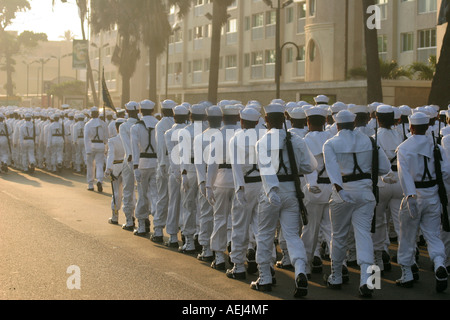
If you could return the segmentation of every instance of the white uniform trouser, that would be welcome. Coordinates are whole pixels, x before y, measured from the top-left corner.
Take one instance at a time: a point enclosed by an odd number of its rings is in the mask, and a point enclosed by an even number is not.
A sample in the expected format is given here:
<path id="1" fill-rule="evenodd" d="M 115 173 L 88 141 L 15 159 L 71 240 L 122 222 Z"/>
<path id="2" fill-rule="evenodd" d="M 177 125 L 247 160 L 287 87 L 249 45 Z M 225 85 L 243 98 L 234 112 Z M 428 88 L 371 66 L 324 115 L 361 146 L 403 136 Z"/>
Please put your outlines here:
<path id="1" fill-rule="evenodd" d="M 311 264 L 313 260 L 318 242 L 320 229 L 322 222 L 326 228 L 330 228 L 331 225 L 329 213 L 329 203 L 315 203 L 311 201 L 305 201 L 305 205 L 307 209 L 308 215 L 308 224 L 303 226 L 302 231 L 301 237 L 304 243 L 305 248 L 308 260 L 307 273 L 310 273 Z M 323 234 L 328 244 L 330 244 L 331 238 L 331 232 Z"/>
<path id="2" fill-rule="evenodd" d="M 9 164 L 9 148 L 7 140 L 7 138 L 2 136 L 0 138 L 0 161 L 4 163 Z"/>
<path id="3" fill-rule="evenodd" d="M 99 182 L 103 183 L 104 175 L 103 169 L 105 158 L 104 150 L 98 151 L 92 150 L 92 152 L 86 156 L 87 160 L 87 181 L 89 186 L 92 187 L 94 184 L 94 179 L 96 178 L 98 183 Z M 62 156 L 61 159 L 62 161 Z"/>
<path id="4" fill-rule="evenodd" d="M 65 139 L 65 146 L 64 161 L 64 165 L 67 170 L 68 168 L 69 170 L 72 159 L 72 152 L 73 152 L 72 148 L 72 144 L 70 141 L 71 137 L 70 136 Z"/>
<path id="5" fill-rule="evenodd" d="M 406 206 L 400 212 L 400 234 L 397 260 L 400 265 L 409 267 L 415 264 L 415 255 L 417 236 L 419 227 L 427 243 L 427 248 L 431 261 L 434 262 L 435 267 L 444 266 L 446 258 L 444 245 L 441 239 L 441 205 L 439 197 L 437 194 L 437 187 L 425 189 L 417 189 L 418 217 L 412 219 Z"/>
<path id="6" fill-rule="evenodd" d="M 444 245 L 445 249 L 445 253 L 447 258 L 445 264 L 446 268 L 450 266 L 450 232 L 446 232 L 442 230 L 441 231 L 441 239 Z M 447 208 L 447 212 L 450 212 L 450 204 Z M 448 197 L 450 196 L 449 194 Z"/>
<path id="7" fill-rule="evenodd" d="M 259 207 L 256 259 L 259 269 L 260 284 L 268 284 L 272 283 L 271 267 L 273 264 L 273 254 L 274 240 L 278 221 L 280 222 L 281 228 L 287 247 L 292 264 L 295 268 L 295 278 L 298 274 L 306 272 L 307 257 L 304 245 L 299 235 L 301 219 L 298 201 L 295 192 L 290 192 L 286 193 L 279 193 L 281 200 L 281 207 L 276 207 L 271 204 L 266 195 L 262 194 L 260 198 Z"/>
<path id="8" fill-rule="evenodd" d="M 111 209 L 118 212 L 122 204 L 123 186 L 122 181 L 122 177 L 121 175 L 118 179 L 112 182 L 112 188 L 114 191 L 111 203 Z"/>
<path id="9" fill-rule="evenodd" d="M 228 227 L 229 217 L 231 213 L 232 209 L 233 199 L 235 195 L 235 191 L 234 188 L 228 188 L 214 187 L 214 196 L 216 201 L 214 205 L 214 214 L 213 231 L 211 235 L 211 250 L 222 253 L 226 252 L 228 240 Z"/>
<path id="10" fill-rule="evenodd" d="M 372 190 L 357 190 L 355 191 L 347 191 L 355 202 L 355 204 L 347 203 L 337 199 L 333 194 L 330 203 L 330 211 L 332 234 L 330 250 L 332 263 L 332 271 L 339 273 L 346 257 L 347 243 L 350 229 L 353 225 L 354 236 L 356 248 L 357 261 L 358 265 L 373 265 L 374 261 L 374 256 L 371 227 L 376 202 Z M 366 284 L 368 276 L 365 272 L 361 272 L 361 284 Z"/>
<path id="11" fill-rule="evenodd" d="M 243 265 L 246 260 L 246 254 L 248 247 L 250 234 L 254 232 L 249 228 L 257 215 L 260 195 L 262 186 L 261 182 L 256 183 L 246 183 L 244 188 L 245 192 L 246 203 L 243 205 L 234 198 L 232 214 L 231 252 L 230 256 L 232 262 L 237 265 Z"/>
<path id="12" fill-rule="evenodd" d="M 79 138 L 74 146 L 74 155 L 75 153 L 74 166 L 76 171 L 80 171 L 81 169 L 81 165 L 85 165 L 86 163 L 86 157 L 85 150 L 84 139 L 81 138 L 80 140 Z"/>
<path id="13" fill-rule="evenodd" d="M 166 227 L 166 231 L 169 235 L 174 236 L 178 234 L 179 230 L 180 221 L 181 199 L 181 190 L 180 183 L 177 179 L 173 173 L 169 175 L 168 185 L 169 201 L 167 218 Z"/>
<path id="14" fill-rule="evenodd" d="M 199 192 L 198 202 L 199 206 L 199 210 L 198 223 L 199 224 L 198 231 L 198 241 L 201 246 L 210 246 L 210 242 L 211 236 L 213 229 L 213 208 L 206 198 Z"/>
<path id="15" fill-rule="evenodd" d="M 383 184 L 379 188 L 379 202 L 376 209 L 376 227 L 375 232 L 372 236 L 374 249 L 376 251 L 383 251 L 385 248 L 386 239 L 389 239 L 388 230 L 388 217 L 392 215 L 397 235 L 399 230 L 397 229 L 398 215 L 401 203 L 403 196 L 402 190 L 398 181 L 397 183 L 393 184 Z"/>
<path id="16" fill-rule="evenodd" d="M 55 170 L 57 165 L 63 163 L 63 162 L 64 140 L 62 138 L 58 137 L 54 137 L 51 142 L 49 150 L 50 163 L 50 167 L 54 170 Z"/>
<path id="17" fill-rule="evenodd" d="M 125 162 L 122 173 L 123 193 L 122 201 L 123 203 L 123 207 L 122 209 L 126 217 L 127 221 L 127 226 L 131 226 L 133 223 L 135 208 L 136 204 L 135 185 L 135 180 L 133 166 L 132 162 Z"/>
<path id="18" fill-rule="evenodd" d="M 166 225 L 168 210 L 169 199 L 168 186 L 168 177 L 167 170 L 164 170 L 160 167 L 158 167 L 157 172 L 156 178 L 156 182 L 158 198 L 156 204 L 155 214 L 153 220 L 155 232 L 162 232 L 162 229 L 164 229 Z M 157 234 L 157 236 L 162 236 L 162 233 L 161 234 Z"/>
<path id="19" fill-rule="evenodd" d="M 24 168 L 26 168 L 31 164 L 37 165 L 36 164 L 35 153 L 35 149 L 33 140 L 24 140 L 21 146 L 22 154 L 21 152 L 22 158 L 22 163 Z"/>
<path id="20" fill-rule="evenodd" d="M 188 190 L 181 189 L 181 196 L 182 206 L 184 210 L 183 213 L 182 226 L 181 231 L 184 236 L 194 236 L 197 230 L 197 202 L 199 190 L 197 180 L 197 175 L 195 171 L 188 171 L 186 177 L 188 180 Z"/>
<path id="21" fill-rule="evenodd" d="M 135 215 L 138 220 L 148 220 L 151 212 L 151 200 L 149 197 L 149 192 L 150 188 L 155 188 L 156 184 L 156 168 L 149 169 L 138 169 L 141 173 L 141 181 L 137 185 L 138 193 L 138 197 L 135 211 Z"/>

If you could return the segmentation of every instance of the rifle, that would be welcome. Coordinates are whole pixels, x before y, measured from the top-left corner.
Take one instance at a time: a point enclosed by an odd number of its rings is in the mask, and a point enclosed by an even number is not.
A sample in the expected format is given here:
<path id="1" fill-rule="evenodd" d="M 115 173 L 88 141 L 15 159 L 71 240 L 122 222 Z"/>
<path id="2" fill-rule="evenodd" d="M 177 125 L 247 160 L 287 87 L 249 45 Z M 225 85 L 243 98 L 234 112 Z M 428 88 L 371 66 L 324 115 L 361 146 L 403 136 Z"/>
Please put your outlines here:
<path id="1" fill-rule="evenodd" d="M 377 122 L 375 129 L 375 139 L 371 138 L 372 144 L 373 144 L 372 161 L 372 175 L 373 193 L 375 197 L 376 201 L 376 205 L 374 211 L 374 215 L 372 221 L 371 228 L 371 232 L 373 235 L 376 231 L 376 212 L 377 206 L 379 202 L 379 190 L 378 186 L 379 164 L 379 148 L 377 143 L 378 139 L 377 130 L 378 132 L 378 124 Z"/>
<path id="2" fill-rule="evenodd" d="M 308 223 L 308 215 L 306 206 L 304 204 L 303 200 L 305 196 L 302 190 L 300 178 L 295 157 L 294 149 L 292 143 L 292 134 L 287 129 L 286 122 L 285 120 L 286 142 L 287 150 L 291 169 L 296 191 L 296 195 L 299 205 L 301 215 L 303 224 L 305 227 Z"/>
<path id="3" fill-rule="evenodd" d="M 5 131 L 7 139 L 10 154 L 12 157 L 12 152 L 10 140 L 8 129 L 8 127 L 6 121 L 4 123 L 5 127 Z"/>
<path id="4" fill-rule="evenodd" d="M 439 188 L 438 192 L 442 206 L 442 211 L 441 218 L 444 232 L 450 232 L 450 225 L 447 206 L 448 206 L 448 200 L 447 193 L 443 179 L 442 174 L 441 161 L 443 161 L 441 151 L 438 144 L 435 142 L 434 132 L 432 132 L 434 145 L 433 152 L 434 156 L 435 170 L 437 183 Z"/>

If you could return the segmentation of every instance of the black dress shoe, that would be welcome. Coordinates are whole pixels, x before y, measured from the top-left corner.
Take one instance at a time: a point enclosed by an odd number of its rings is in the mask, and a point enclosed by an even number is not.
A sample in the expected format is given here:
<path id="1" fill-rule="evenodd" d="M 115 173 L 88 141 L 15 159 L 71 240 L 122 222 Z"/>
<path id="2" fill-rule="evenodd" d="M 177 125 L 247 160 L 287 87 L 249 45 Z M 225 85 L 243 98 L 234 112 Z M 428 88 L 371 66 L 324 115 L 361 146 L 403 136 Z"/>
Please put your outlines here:
<path id="1" fill-rule="evenodd" d="M 262 292 L 271 292 L 272 290 L 272 284 L 260 284 L 259 279 L 256 281 L 252 282 L 250 286 L 251 288 L 251 289 Z"/>
<path id="2" fill-rule="evenodd" d="M 198 254 L 197 259 L 200 261 L 206 262 L 210 262 L 214 261 L 214 256 L 205 256 L 201 254 Z"/>
<path id="3" fill-rule="evenodd" d="M 122 227 L 123 230 L 130 231 L 134 231 L 135 229 L 135 225 L 129 226 L 128 227 L 125 223 Z"/>
<path id="4" fill-rule="evenodd" d="M 202 244 L 201 246 L 198 240 L 198 235 L 195 235 L 194 238 L 195 249 L 197 252 L 201 252 L 203 248 Z"/>
<path id="5" fill-rule="evenodd" d="M 150 238 L 151 241 L 155 243 L 162 243 L 164 242 L 163 237 L 164 236 L 156 236 L 152 235 Z"/>
<path id="6" fill-rule="evenodd" d="M 287 265 L 283 264 L 283 262 L 281 261 L 277 261 L 276 263 L 276 267 L 280 269 L 290 270 L 294 270 L 294 268 L 291 264 Z"/>
<path id="7" fill-rule="evenodd" d="M 330 275 L 324 274 L 323 278 L 325 285 L 326 283 L 327 288 L 329 288 L 335 290 L 341 290 L 342 288 L 342 284 L 333 284 L 328 281 L 329 276 Z"/>
<path id="8" fill-rule="evenodd" d="M 94 188 L 89 188 L 86 190 L 90 191 L 94 191 Z"/>
<path id="9" fill-rule="evenodd" d="M 214 260 L 211 265 L 211 268 L 221 271 L 225 271 L 226 269 L 226 267 L 225 262 L 223 262 L 218 264 L 217 265 L 215 260 Z"/>
<path id="10" fill-rule="evenodd" d="M 108 221 L 108 223 L 114 225 L 118 225 L 118 221 L 114 221 L 111 217 Z"/>
<path id="11" fill-rule="evenodd" d="M 382 252 L 382 258 L 385 272 L 386 271 L 391 271 L 392 269 L 392 265 L 390 261 L 391 260 L 390 257 L 389 253 L 385 251 Z"/>
<path id="12" fill-rule="evenodd" d="M 347 261 L 347 266 L 350 267 L 357 268 L 359 267 L 356 260 L 351 260 L 353 261 Z"/>
<path id="13" fill-rule="evenodd" d="M 400 279 L 396 280 L 396 285 L 400 287 L 407 288 L 413 288 L 414 282 L 414 280 L 404 282 Z"/>
<path id="14" fill-rule="evenodd" d="M 195 249 L 191 250 L 187 250 L 184 246 L 180 246 L 182 247 L 179 247 L 178 252 L 185 254 L 195 254 L 196 252 L 196 250 Z"/>
<path id="15" fill-rule="evenodd" d="M 413 275 L 414 281 L 419 281 L 420 276 L 419 275 L 419 268 L 417 264 L 413 264 L 415 265 L 411 266 L 411 270 Z"/>
<path id="16" fill-rule="evenodd" d="M 246 272 L 241 272 L 239 273 L 234 271 L 234 269 L 228 269 L 226 272 L 226 276 L 231 279 L 241 280 L 245 280 L 246 278 Z"/>
<path id="17" fill-rule="evenodd" d="M 258 272 L 258 266 L 256 262 L 256 253 L 254 249 L 251 248 L 247 250 L 246 259 L 247 257 L 247 273 L 250 274 L 254 274 Z"/>
<path id="18" fill-rule="evenodd" d="M 165 245 L 170 248 L 179 248 L 179 243 L 177 242 L 166 242 Z"/>
<path id="19" fill-rule="evenodd" d="M 101 193 L 103 192 L 103 186 L 101 182 L 98 182 L 97 185 L 98 192 Z"/>
<path id="20" fill-rule="evenodd" d="M 441 267 L 438 268 L 435 273 L 436 283 L 436 290 L 439 294 L 440 293 L 446 290 L 448 285 L 448 274 L 446 268 L 445 268 L 441 266 Z"/>
<path id="21" fill-rule="evenodd" d="M 295 283 L 294 297 L 297 298 L 303 297 L 307 295 L 308 293 L 308 282 L 307 277 L 305 274 L 301 273 L 297 276 Z"/>
<path id="22" fill-rule="evenodd" d="M 147 232 L 140 232 L 136 229 L 133 233 L 135 236 L 144 237 L 148 237 L 149 233 Z"/>
<path id="23" fill-rule="evenodd" d="M 319 274 L 317 273 L 322 273 L 323 267 L 322 261 L 320 257 L 314 256 L 312 263 L 312 273 Z"/>
<path id="24" fill-rule="evenodd" d="M 373 293 L 373 290 L 368 287 L 367 284 L 364 284 L 363 286 L 359 288 L 359 293 L 361 297 L 366 298 L 371 298 Z"/>

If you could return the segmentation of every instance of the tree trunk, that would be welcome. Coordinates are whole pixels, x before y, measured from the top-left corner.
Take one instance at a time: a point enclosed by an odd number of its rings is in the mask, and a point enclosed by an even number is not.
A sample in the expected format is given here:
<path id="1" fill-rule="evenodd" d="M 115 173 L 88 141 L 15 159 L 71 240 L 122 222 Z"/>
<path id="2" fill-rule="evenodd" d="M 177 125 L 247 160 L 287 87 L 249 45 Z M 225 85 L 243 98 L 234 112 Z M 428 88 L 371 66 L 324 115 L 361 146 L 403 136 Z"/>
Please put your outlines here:
<path id="1" fill-rule="evenodd" d="M 130 95 L 131 85 L 130 87 L 131 76 L 122 74 L 122 100 L 121 105 L 124 106 L 130 101 Z"/>
<path id="2" fill-rule="evenodd" d="M 92 91 L 93 98 L 95 106 L 100 107 L 97 94 L 95 87 L 95 84 L 89 56 L 89 50 L 87 50 L 87 55 L 86 59 L 87 65 L 87 75 L 89 79 L 86 79 L 87 84 L 89 80 Z M 84 19 L 80 17 L 81 23 L 81 27 L 83 40 L 86 41 L 86 36 L 84 26 Z M 88 93 L 86 93 L 86 103 L 87 105 L 89 100 L 88 97 Z M 98 72 L 102 72 L 99 69 Z M 99 91 L 100 89 L 100 83 L 99 85 Z"/>
<path id="3" fill-rule="evenodd" d="M 158 100 L 157 93 L 157 55 L 154 49 L 154 46 L 149 46 L 149 98 L 150 100 L 155 102 Z"/>
<path id="4" fill-rule="evenodd" d="M 211 43 L 210 67 L 209 76 L 208 101 L 216 105 L 218 98 L 218 91 L 219 71 L 220 59 L 221 37 L 221 30 L 223 22 L 226 18 L 227 12 L 227 6 L 220 1 L 214 1 L 213 4 L 212 32 Z"/>
<path id="5" fill-rule="evenodd" d="M 5 87 L 7 94 L 8 97 L 14 96 L 14 86 L 12 77 L 13 69 L 13 60 L 9 51 L 6 52 L 5 61 L 6 69 L 7 81 Z"/>
<path id="6" fill-rule="evenodd" d="M 446 110 L 450 103 L 450 27 L 448 23 L 447 25 L 446 32 L 444 37 L 441 51 L 439 60 L 436 66 L 436 72 L 433 78 L 431 90 L 428 102 L 429 105 L 438 105 L 442 109 Z"/>
<path id="7" fill-rule="evenodd" d="M 379 102 L 383 102 L 383 96 L 381 78 L 379 55 L 378 44 L 378 33 L 376 28 L 372 29 L 369 29 L 366 23 L 371 15 L 366 12 L 369 6 L 375 5 L 375 0 L 363 0 L 363 8 L 365 44 L 366 55 L 367 73 L 367 103 Z"/>

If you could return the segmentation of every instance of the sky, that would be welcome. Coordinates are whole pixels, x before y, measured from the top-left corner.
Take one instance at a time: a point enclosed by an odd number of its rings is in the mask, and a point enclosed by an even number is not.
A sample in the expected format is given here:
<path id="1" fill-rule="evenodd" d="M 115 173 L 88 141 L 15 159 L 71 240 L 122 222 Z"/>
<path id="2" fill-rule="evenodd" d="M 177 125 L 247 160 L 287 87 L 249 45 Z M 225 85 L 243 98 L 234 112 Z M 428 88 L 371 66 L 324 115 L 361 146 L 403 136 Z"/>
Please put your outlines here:
<path id="1" fill-rule="evenodd" d="M 81 29 L 77 6 L 75 0 L 70 0 L 66 3 L 62 3 L 58 0 L 54 1 L 56 6 L 52 7 L 52 0 L 29 0 L 32 9 L 24 12 L 18 13 L 13 23 L 7 30 L 22 32 L 26 30 L 29 31 L 47 33 L 49 41 L 61 41 L 65 31 L 70 29 L 77 39 L 81 39 Z"/>

